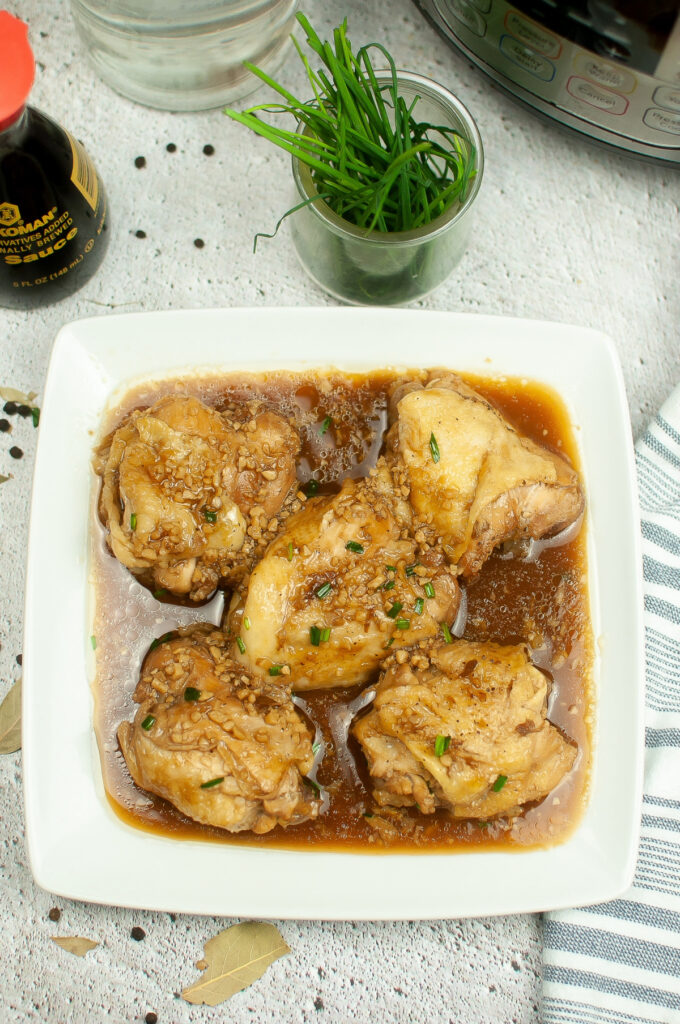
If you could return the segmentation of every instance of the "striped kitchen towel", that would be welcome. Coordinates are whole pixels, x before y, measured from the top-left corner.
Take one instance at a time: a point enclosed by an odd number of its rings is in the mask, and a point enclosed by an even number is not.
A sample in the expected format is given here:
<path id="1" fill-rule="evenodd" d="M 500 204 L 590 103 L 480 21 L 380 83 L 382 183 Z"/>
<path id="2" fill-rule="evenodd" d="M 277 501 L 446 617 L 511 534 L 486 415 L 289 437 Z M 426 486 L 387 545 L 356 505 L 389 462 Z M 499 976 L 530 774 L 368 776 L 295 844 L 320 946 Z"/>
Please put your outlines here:
<path id="1" fill-rule="evenodd" d="M 643 549 L 646 653 L 645 771 L 640 844 L 633 885 L 621 898 L 605 904 L 544 915 L 543 1024 L 680 1024 L 680 386 L 670 397 L 636 448 Z"/>

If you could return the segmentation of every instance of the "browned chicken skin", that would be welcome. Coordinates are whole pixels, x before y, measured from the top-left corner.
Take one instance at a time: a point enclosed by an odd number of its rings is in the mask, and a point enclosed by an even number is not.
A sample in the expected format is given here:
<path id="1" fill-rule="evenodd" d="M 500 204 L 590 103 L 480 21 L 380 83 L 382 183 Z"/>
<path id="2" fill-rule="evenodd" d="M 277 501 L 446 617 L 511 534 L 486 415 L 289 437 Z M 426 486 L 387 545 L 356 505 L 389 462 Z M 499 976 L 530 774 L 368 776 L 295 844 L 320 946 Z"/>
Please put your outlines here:
<path id="1" fill-rule="evenodd" d="M 546 718 L 548 682 L 544 674 L 531 664 L 524 647 L 460 641 L 448 644 L 435 640 L 409 652 L 397 652 L 391 656 L 377 685 L 375 701 L 369 713 L 357 721 L 352 730 L 362 746 L 372 778 L 376 803 L 385 806 L 416 806 L 424 813 L 432 813 L 438 806 L 448 808 L 455 817 L 486 819 L 518 812 L 522 806 L 544 798 L 572 768 L 577 751 Z"/>
<path id="2" fill-rule="evenodd" d="M 118 732 L 120 746 L 133 779 L 141 788 L 163 797 L 194 820 L 234 832 L 246 830 L 265 834 L 277 825 L 285 827 L 317 816 L 321 800 L 304 780 L 313 765 L 312 733 L 292 702 L 289 691 L 272 680 L 253 677 L 230 658 L 223 632 L 203 623 L 178 631 L 177 638 L 162 644 L 147 656 L 133 699 L 140 705 L 133 722 L 122 722 Z"/>
<path id="3" fill-rule="evenodd" d="M 349 685 L 368 680 L 389 650 L 410 645 L 437 633 L 442 622 L 453 624 L 460 600 L 460 590 L 440 551 L 418 554 L 418 545 L 410 534 L 411 510 L 406 499 L 396 490 L 389 469 L 381 462 L 371 476 L 360 481 L 346 480 L 337 495 L 309 500 L 303 510 L 291 516 L 233 601 L 228 624 L 233 635 L 238 635 L 243 651 L 235 656 L 254 671 L 267 672 L 272 665 L 280 665 L 296 690 Z"/>
<path id="4" fill-rule="evenodd" d="M 209 596 L 220 582 L 235 582 L 252 564 L 279 527 L 277 516 L 294 502 L 295 461 L 299 448 L 299 437 L 283 417 L 269 411 L 255 411 L 240 424 L 189 396 L 168 396 L 146 410 L 134 412 L 113 435 L 101 457 L 103 463 L 100 514 L 108 530 L 107 540 L 114 555 L 133 572 L 151 578 L 155 586 L 197 601 Z"/>
<path id="5" fill-rule="evenodd" d="M 510 539 L 529 538 L 536 539 L 556 533 L 577 519 L 585 503 L 577 474 L 565 460 L 516 432 L 493 406 L 452 373 L 431 380 L 425 388 L 413 384 L 394 395 L 393 407 L 397 419 L 388 436 L 389 459 L 404 464 L 410 487 L 410 499 L 417 517 L 432 534 L 440 539 L 447 556 L 465 578 L 475 575 L 496 546 Z"/>

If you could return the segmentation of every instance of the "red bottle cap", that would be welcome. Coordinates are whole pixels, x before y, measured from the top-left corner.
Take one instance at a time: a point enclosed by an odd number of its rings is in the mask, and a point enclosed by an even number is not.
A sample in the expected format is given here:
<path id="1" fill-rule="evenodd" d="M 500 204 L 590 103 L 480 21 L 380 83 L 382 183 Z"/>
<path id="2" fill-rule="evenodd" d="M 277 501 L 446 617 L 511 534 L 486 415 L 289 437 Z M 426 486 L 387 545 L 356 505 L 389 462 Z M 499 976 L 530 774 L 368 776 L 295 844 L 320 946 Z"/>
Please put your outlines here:
<path id="1" fill-rule="evenodd" d="M 23 22 L 6 11 L 0 11 L 0 130 L 5 129 L 15 121 L 23 110 L 34 80 L 35 68 L 35 61 L 28 39 L 28 26 Z"/>

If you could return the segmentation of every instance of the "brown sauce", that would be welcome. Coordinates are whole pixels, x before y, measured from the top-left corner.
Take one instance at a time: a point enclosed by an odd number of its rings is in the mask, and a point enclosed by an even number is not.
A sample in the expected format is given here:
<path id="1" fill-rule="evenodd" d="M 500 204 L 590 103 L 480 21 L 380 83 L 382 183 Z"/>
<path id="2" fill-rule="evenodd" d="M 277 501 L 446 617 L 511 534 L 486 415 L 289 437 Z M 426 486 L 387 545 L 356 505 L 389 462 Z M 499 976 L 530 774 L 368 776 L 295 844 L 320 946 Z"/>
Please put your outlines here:
<path id="1" fill-rule="evenodd" d="M 323 737 L 324 753 L 316 778 L 328 795 L 326 809 L 317 820 L 259 836 L 244 832 L 235 835 L 191 821 L 164 800 L 139 790 L 131 780 L 115 738 L 119 722 L 133 717 L 136 706 L 131 700 L 143 658 L 153 638 L 179 625 L 195 621 L 220 622 L 221 594 L 202 607 L 160 602 L 108 553 L 93 501 L 92 577 L 94 593 L 93 634 L 96 638 L 95 723 L 107 796 L 114 810 L 128 825 L 173 837 L 285 848 L 349 849 L 369 852 L 446 850 L 475 847 L 517 849 L 563 841 L 575 827 L 584 808 L 588 788 L 592 730 L 592 688 L 593 642 L 589 614 L 585 527 L 569 542 L 554 547 L 537 545 L 539 556 L 526 560 L 526 550 L 496 551 L 467 588 L 468 613 L 463 638 L 508 643 L 529 642 L 535 663 L 553 679 L 548 716 L 580 750 L 572 771 L 546 799 L 511 821 L 477 822 L 454 820 L 441 810 L 428 817 L 415 811 L 374 812 L 369 775 L 359 745 L 343 730 L 365 686 L 306 692 L 296 699 Z M 168 392 L 190 393 L 219 409 L 258 397 L 293 421 L 303 439 L 298 475 L 302 485 L 316 479 L 320 492 L 333 493 L 346 476 L 364 476 L 380 455 L 390 393 L 396 381 L 423 376 L 416 371 L 398 374 L 387 370 L 351 376 L 330 371 L 324 373 L 241 375 L 168 381 L 131 392 L 110 412 L 102 432 L 109 433 L 133 408 L 146 407 Z M 566 411 L 556 394 L 532 381 L 472 377 L 465 379 L 498 407 L 515 427 L 533 440 L 563 454 L 579 469 L 576 444 Z"/>

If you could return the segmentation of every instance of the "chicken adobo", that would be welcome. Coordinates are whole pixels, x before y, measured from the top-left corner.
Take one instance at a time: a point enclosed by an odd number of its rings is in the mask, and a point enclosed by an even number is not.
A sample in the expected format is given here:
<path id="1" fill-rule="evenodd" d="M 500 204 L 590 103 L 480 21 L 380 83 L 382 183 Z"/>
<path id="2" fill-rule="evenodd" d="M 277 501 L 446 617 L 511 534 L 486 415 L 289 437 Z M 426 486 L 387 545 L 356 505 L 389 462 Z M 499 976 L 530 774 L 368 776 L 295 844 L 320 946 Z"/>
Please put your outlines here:
<path id="1" fill-rule="evenodd" d="M 449 644 L 439 641 L 391 656 L 377 684 L 371 712 L 357 722 L 353 730 L 367 758 L 377 805 L 416 806 L 426 815 L 443 806 L 456 817 L 489 819 L 501 814 L 517 813 L 523 805 L 541 799 L 554 789 L 573 765 L 577 751 L 547 719 L 548 682 L 544 674 L 531 664 L 525 647 L 461 641 Z"/>
<path id="2" fill-rule="evenodd" d="M 426 386 L 405 388 L 403 396 L 394 395 L 396 422 L 387 441 L 391 458 L 405 465 L 412 507 L 425 528 L 441 544 L 452 562 L 465 577 L 476 575 L 494 548 L 506 540 L 529 537 L 535 540 L 564 529 L 580 515 L 584 502 L 577 473 L 563 458 L 518 433 L 490 403 L 453 374 L 433 378 Z"/>
<path id="3" fill-rule="evenodd" d="M 155 587 L 199 601 L 209 596 L 220 583 L 232 582 L 253 563 L 257 552 L 272 537 L 279 514 L 296 482 L 295 460 L 299 450 L 299 438 L 284 418 L 267 409 L 250 415 L 246 408 L 242 421 L 231 420 L 191 396 L 167 396 L 148 409 L 134 412 L 115 432 L 101 453 L 102 481 L 100 512 L 108 531 L 107 540 L 115 556 L 135 574 L 150 574 Z"/>
<path id="4" fill-rule="evenodd" d="M 109 798 L 126 821 L 174 834 L 329 847 L 448 848 L 471 844 L 544 844 L 566 837 L 581 812 L 589 773 L 592 650 L 583 531 L 578 528 L 585 501 L 567 415 L 553 394 L 524 380 L 464 380 L 449 371 L 377 372 L 371 374 L 295 373 L 172 382 L 129 398 L 109 424 L 96 458 L 100 543 L 94 543 L 98 687 L 97 731 Z"/>
<path id="5" fill-rule="evenodd" d="M 223 631 L 201 624 L 189 627 L 153 649 L 147 657 L 133 698 L 139 707 L 133 723 L 123 722 L 118 731 L 120 746 L 133 779 L 141 788 L 162 796 L 194 820 L 235 832 L 249 830 L 262 835 L 278 825 L 285 827 L 317 816 L 321 802 L 305 779 L 313 766 L 312 732 L 294 706 L 288 689 L 272 680 L 252 676 L 230 658 Z"/>
<path id="6" fill-rule="evenodd" d="M 281 534 L 271 544 L 243 587 L 244 594 L 235 593 L 228 624 L 241 650 L 239 660 L 256 671 L 268 672 L 272 665 L 286 665 L 292 686 L 298 691 L 366 682 L 373 675 L 390 648 L 407 647 L 438 632 L 441 623 L 454 623 L 460 602 L 460 591 L 455 577 L 436 550 L 418 559 L 418 546 L 413 537 L 410 504 L 394 486 L 388 467 L 381 463 L 371 476 L 358 481 L 347 479 L 336 496 L 311 498 L 304 509 L 289 518 Z"/>

